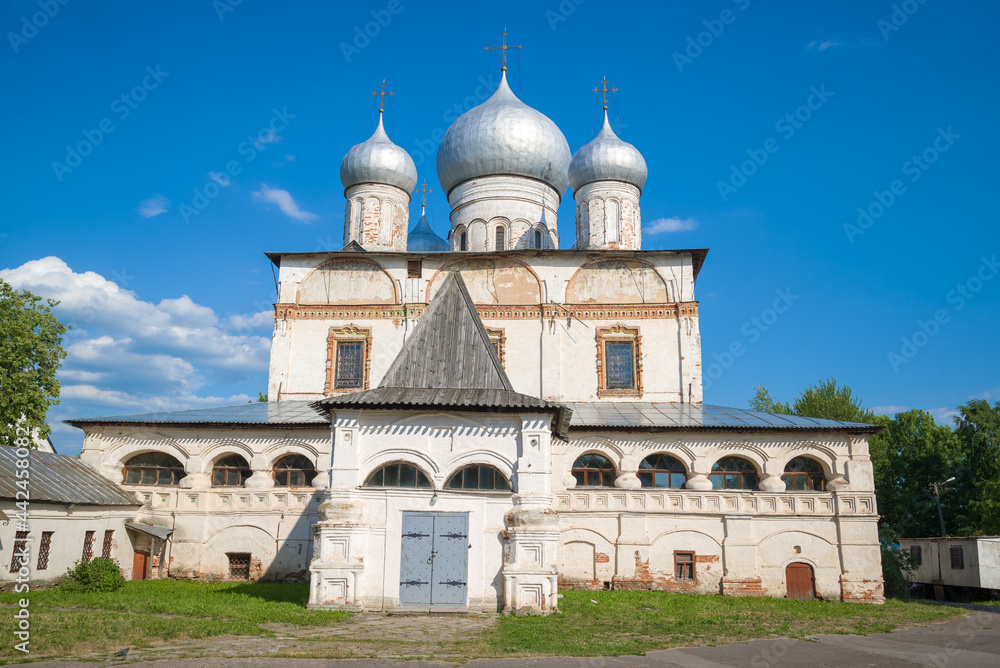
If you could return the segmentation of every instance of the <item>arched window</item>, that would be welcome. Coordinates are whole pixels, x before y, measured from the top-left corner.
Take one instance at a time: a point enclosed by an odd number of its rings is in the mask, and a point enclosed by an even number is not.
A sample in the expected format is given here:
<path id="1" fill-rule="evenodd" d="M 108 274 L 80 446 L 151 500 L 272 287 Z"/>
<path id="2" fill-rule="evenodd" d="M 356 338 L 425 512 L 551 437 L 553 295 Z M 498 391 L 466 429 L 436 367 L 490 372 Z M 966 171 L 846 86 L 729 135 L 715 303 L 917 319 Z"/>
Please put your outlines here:
<path id="1" fill-rule="evenodd" d="M 536 229 L 533 234 L 534 234 L 534 247 L 537 249 L 543 249 L 543 239 L 542 232 Z"/>
<path id="2" fill-rule="evenodd" d="M 505 241 L 505 228 L 501 226 L 497 226 L 495 230 L 495 250 L 505 250 L 506 246 Z"/>
<path id="3" fill-rule="evenodd" d="M 180 480 L 186 476 L 183 466 L 179 460 L 169 454 L 156 452 L 151 452 L 133 457 L 126 462 L 123 473 L 124 484 L 147 485 L 178 485 Z"/>
<path id="4" fill-rule="evenodd" d="M 686 481 L 686 475 L 684 467 L 678 460 L 670 456 L 662 454 L 657 454 L 644 458 L 639 467 L 638 476 L 642 487 L 671 488 L 682 488 Z"/>
<path id="5" fill-rule="evenodd" d="M 613 464 L 605 456 L 594 454 L 588 454 L 577 459 L 573 465 L 572 474 L 576 479 L 578 486 L 589 487 L 612 487 L 616 476 Z"/>
<path id="6" fill-rule="evenodd" d="M 303 455 L 288 455 L 277 461 L 273 468 L 273 474 L 275 486 L 286 487 L 299 487 L 308 486 L 317 474 L 313 462 L 307 457 Z"/>
<path id="7" fill-rule="evenodd" d="M 813 459 L 806 457 L 795 457 L 786 464 L 782 478 L 788 491 L 824 491 L 826 487 L 826 480 L 821 465 Z"/>
<path id="8" fill-rule="evenodd" d="M 619 212 L 619 202 L 616 200 L 608 200 L 606 203 L 606 241 L 611 242 L 619 242 L 620 217 Z"/>
<path id="9" fill-rule="evenodd" d="M 424 473 L 414 466 L 404 462 L 394 462 L 381 467 L 371 474 L 364 484 L 365 487 L 395 487 L 418 488 L 432 488 L 431 483 Z"/>
<path id="10" fill-rule="evenodd" d="M 467 251 L 468 247 L 467 240 L 467 234 L 465 231 L 461 231 L 459 238 L 459 251 Z"/>
<path id="11" fill-rule="evenodd" d="M 757 486 L 758 474 L 752 463 L 745 459 L 738 457 L 725 457 L 715 463 L 709 476 L 714 489 L 755 490 Z"/>
<path id="12" fill-rule="evenodd" d="M 252 472 L 246 459 L 237 453 L 222 457 L 218 460 L 213 467 L 212 478 L 212 486 L 243 486 L 247 478 L 251 476 Z"/>
<path id="13" fill-rule="evenodd" d="M 445 485 L 446 489 L 464 489 L 511 492 L 511 486 L 500 471 L 489 465 L 469 465 L 454 473 Z"/>

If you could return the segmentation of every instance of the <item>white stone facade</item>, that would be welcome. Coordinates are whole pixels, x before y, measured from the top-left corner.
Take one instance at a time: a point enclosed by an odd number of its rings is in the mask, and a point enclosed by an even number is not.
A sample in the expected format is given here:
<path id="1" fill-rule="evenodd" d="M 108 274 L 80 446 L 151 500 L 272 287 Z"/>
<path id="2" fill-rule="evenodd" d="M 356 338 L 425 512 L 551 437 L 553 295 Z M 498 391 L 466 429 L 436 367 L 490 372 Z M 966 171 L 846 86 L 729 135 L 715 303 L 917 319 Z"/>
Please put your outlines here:
<path id="1" fill-rule="evenodd" d="M 639 250 L 641 246 L 641 219 L 639 203 L 640 192 L 638 188 L 625 182 L 609 181 L 596 181 L 583 186 L 574 193 L 577 208 L 576 212 L 577 248 L 583 250 Z"/>
<path id="2" fill-rule="evenodd" d="M 560 197 L 558 191 L 542 181 L 522 176 L 500 175 L 471 179 L 456 186 L 448 195 L 451 211 L 450 249 L 454 251 L 498 251 L 522 249 L 547 249 L 558 248 L 557 222 Z M 497 247 L 499 229 L 503 240 L 501 247 Z"/>
<path id="3" fill-rule="evenodd" d="M 411 198 L 407 192 L 394 186 L 375 183 L 368 183 L 352 186 L 345 191 L 347 202 L 345 211 L 344 236 L 344 246 L 353 241 L 367 249 L 383 251 L 405 251 L 408 227 L 408 206 Z"/>

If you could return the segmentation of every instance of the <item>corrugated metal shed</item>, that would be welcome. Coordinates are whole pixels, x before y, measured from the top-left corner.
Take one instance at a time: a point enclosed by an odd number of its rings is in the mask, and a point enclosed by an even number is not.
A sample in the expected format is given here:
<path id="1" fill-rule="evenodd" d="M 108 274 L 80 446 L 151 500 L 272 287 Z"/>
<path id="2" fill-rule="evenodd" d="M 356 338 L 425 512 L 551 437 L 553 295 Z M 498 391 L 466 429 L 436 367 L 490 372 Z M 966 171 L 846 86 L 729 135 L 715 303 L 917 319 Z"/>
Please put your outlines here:
<path id="1" fill-rule="evenodd" d="M 46 502 L 69 503 L 80 505 L 141 505 L 135 498 L 82 462 L 69 456 L 32 450 L 29 454 L 29 475 L 28 482 L 29 502 Z M 2 446 L 0 450 L 0 498 L 17 499 L 16 462 L 19 458 L 14 447 Z"/>
<path id="2" fill-rule="evenodd" d="M 846 431 L 856 433 L 877 433 L 884 430 L 882 426 L 760 412 L 712 405 L 665 402 L 578 402 L 568 404 L 573 410 L 570 429 L 595 428 L 646 429 L 659 431 L 666 430 L 686 430 L 697 429 L 745 431 Z"/>
<path id="3" fill-rule="evenodd" d="M 66 420 L 66 423 L 78 427 L 90 424 L 119 424 L 136 423 L 159 424 L 208 424 L 219 425 L 252 424 L 263 426 L 293 427 L 300 426 L 320 426 L 329 425 L 329 417 L 321 411 L 313 407 L 313 401 L 305 400 L 285 400 L 287 401 L 259 402 L 231 406 L 175 411 L 118 415 Z"/>

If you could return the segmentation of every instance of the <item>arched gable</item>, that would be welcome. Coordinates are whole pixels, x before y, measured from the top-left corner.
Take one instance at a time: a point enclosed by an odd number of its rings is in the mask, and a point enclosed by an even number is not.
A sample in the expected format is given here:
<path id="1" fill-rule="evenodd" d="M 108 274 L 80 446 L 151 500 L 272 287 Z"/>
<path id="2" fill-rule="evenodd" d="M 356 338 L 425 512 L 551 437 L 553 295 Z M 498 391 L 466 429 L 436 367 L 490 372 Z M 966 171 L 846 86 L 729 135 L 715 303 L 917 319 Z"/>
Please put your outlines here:
<path id="1" fill-rule="evenodd" d="M 666 283 L 653 266 L 649 263 L 641 260 L 626 258 L 605 258 L 590 262 L 582 266 L 574 273 L 567 286 L 566 301 L 573 304 L 620 304 L 667 303 L 669 299 Z"/>
<path id="2" fill-rule="evenodd" d="M 450 271 L 459 271 L 474 302 L 480 304 L 524 305 L 541 303 L 541 284 L 537 276 L 526 264 L 507 257 L 476 257 L 457 260 L 442 267 L 432 278 L 427 290 L 427 300 L 430 301 Z"/>
<path id="3" fill-rule="evenodd" d="M 334 258 L 318 266 L 304 278 L 298 289 L 297 304 L 396 304 L 398 300 L 395 283 L 383 267 L 374 261 L 363 258 Z"/>

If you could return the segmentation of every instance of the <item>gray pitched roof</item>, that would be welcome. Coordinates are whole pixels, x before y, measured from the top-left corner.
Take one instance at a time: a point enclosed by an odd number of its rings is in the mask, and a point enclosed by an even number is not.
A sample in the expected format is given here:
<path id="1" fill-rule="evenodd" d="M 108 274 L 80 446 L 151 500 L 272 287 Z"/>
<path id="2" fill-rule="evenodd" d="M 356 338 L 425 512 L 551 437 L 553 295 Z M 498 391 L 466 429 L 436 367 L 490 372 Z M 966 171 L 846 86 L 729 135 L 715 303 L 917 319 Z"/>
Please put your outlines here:
<path id="1" fill-rule="evenodd" d="M 119 487 L 79 460 L 69 456 L 33 450 L 28 454 L 28 490 L 31 502 L 50 502 L 89 505 L 139 506 L 138 501 Z M 16 474 L 18 457 L 14 447 L 0 446 L 0 498 L 11 499 L 17 498 Z"/>
<path id="2" fill-rule="evenodd" d="M 380 383 L 379 388 L 495 390 L 514 391 L 484 327 L 469 293 L 459 273 L 450 272 Z"/>
<path id="3" fill-rule="evenodd" d="M 712 430 L 781 432 L 794 431 L 845 431 L 855 433 L 877 433 L 884 430 L 882 426 L 859 423 L 760 412 L 734 408 L 702 404 L 663 402 L 577 402 L 568 404 L 574 409 L 570 423 L 572 429 L 593 428 L 646 429 L 658 431 L 671 430 Z"/>
<path id="4" fill-rule="evenodd" d="M 297 427 L 320 426 L 329 425 L 329 418 L 325 413 L 312 407 L 313 400 L 284 400 L 282 401 L 258 402 L 239 405 L 186 410 L 117 415 L 65 420 L 67 424 L 79 427 L 90 424 L 120 424 L 135 423 L 158 424 L 210 424 L 217 425 L 250 424 L 264 426 Z"/>

